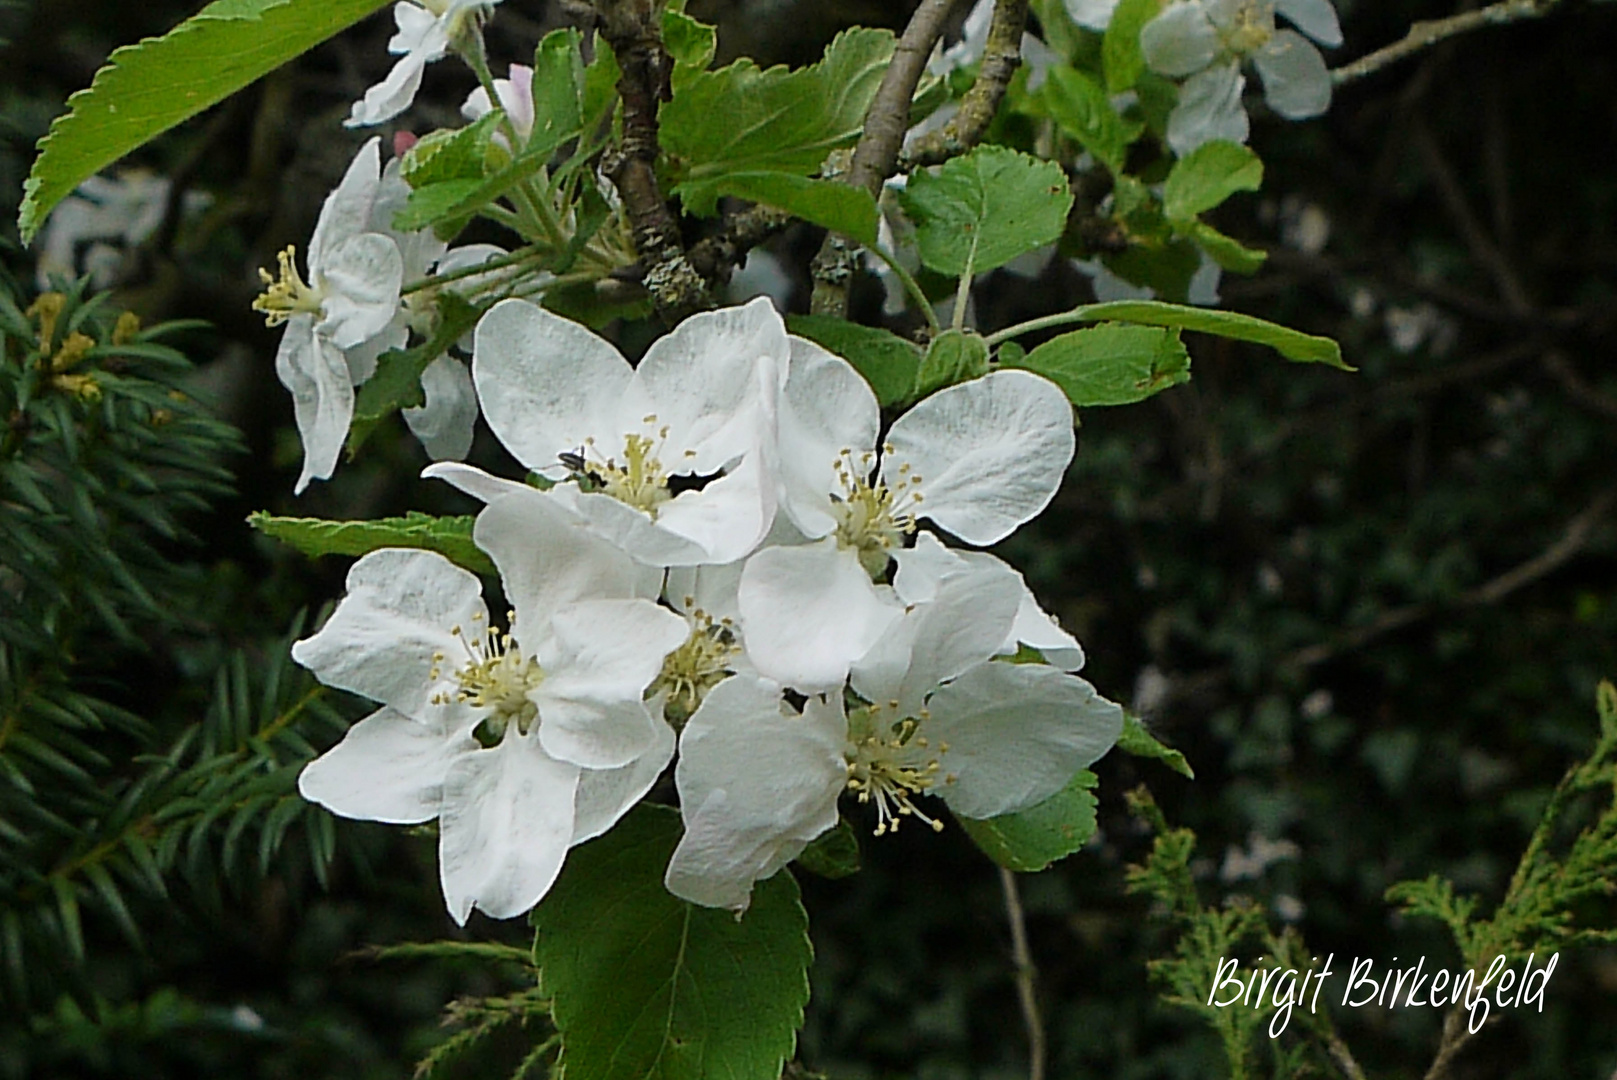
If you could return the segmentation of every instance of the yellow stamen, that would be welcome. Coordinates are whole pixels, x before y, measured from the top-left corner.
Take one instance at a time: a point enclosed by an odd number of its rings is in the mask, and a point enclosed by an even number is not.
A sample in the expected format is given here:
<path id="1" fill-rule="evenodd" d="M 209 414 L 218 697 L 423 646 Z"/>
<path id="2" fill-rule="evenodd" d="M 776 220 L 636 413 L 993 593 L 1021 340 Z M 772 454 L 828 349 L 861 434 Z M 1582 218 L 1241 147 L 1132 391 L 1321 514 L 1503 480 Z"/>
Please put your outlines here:
<path id="1" fill-rule="evenodd" d="M 862 567 L 875 579 L 881 579 L 887 568 L 890 551 L 903 546 L 904 537 L 917 529 L 916 509 L 923 500 L 919 488 L 921 477 L 913 475 L 907 463 L 900 466 L 893 484 L 870 480 L 876 456 L 871 451 L 861 454 L 856 464 L 851 448 L 843 448 L 834 467 L 843 492 L 831 496 L 838 522 L 836 534 L 839 547 L 856 551 Z M 893 448 L 886 444 L 883 451 L 890 454 Z"/>
<path id="2" fill-rule="evenodd" d="M 265 313 L 267 326 L 272 327 L 285 323 L 295 314 L 304 313 L 314 314 L 319 312 L 324 299 L 323 291 L 304 282 L 297 270 L 294 260 L 295 248 L 290 245 L 278 253 L 279 277 L 272 276 L 267 270 L 259 269 L 259 275 L 266 288 L 252 303 L 251 309 Z"/>

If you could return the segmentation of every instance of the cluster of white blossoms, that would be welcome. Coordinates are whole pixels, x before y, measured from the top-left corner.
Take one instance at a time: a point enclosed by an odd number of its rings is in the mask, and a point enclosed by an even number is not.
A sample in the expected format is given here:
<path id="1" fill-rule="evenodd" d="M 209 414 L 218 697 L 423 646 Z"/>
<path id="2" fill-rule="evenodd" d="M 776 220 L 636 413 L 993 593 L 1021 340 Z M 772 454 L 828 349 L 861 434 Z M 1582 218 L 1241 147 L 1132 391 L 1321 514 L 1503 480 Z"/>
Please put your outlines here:
<path id="1" fill-rule="evenodd" d="M 511 609 L 503 627 L 492 624 L 476 577 L 433 552 L 383 549 L 357 560 L 335 614 L 293 654 L 323 681 L 381 704 L 301 775 L 301 792 L 343 816 L 402 823 L 438 822 L 442 886 L 452 917 L 520 915 L 546 895 L 570 846 L 602 833 L 646 793 L 678 753 L 674 776 L 686 832 L 665 873 L 669 890 L 698 904 L 744 910 L 754 882 L 773 874 L 837 821 L 841 796 L 865 805 L 878 835 L 911 818 L 941 829 L 937 797 L 958 817 L 985 818 L 1023 810 L 1051 796 L 1115 743 L 1122 712 L 1076 674 L 1083 650 L 1041 610 L 1018 573 L 989 553 L 951 548 L 928 524 L 972 545 L 994 544 L 1040 512 L 1054 495 L 1075 448 L 1070 407 L 1058 387 L 1025 371 L 1000 370 L 929 396 L 885 428 L 871 388 L 848 362 L 788 332 L 767 300 L 692 316 L 654 344 L 636 367 L 591 331 L 523 299 L 498 302 L 476 326 L 471 376 L 488 425 L 530 475 L 524 480 L 497 477 L 467 464 L 440 461 L 426 471 L 483 501 L 472 536 L 497 569 Z"/>

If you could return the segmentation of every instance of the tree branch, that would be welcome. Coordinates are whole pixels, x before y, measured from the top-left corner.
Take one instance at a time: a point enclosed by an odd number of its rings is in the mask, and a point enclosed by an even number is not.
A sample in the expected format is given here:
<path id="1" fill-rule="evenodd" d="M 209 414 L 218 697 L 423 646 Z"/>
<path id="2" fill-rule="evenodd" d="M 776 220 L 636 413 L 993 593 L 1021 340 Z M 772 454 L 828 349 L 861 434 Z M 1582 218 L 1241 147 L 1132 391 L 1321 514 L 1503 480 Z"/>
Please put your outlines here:
<path id="1" fill-rule="evenodd" d="M 1021 64 L 1020 50 L 1028 14 L 1028 0 L 997 0 L 980 69 L 976 79 L 962 100 L 956 114 L 942 129 L 917 139 L 902 157 L 904 167 L 935 164 L 968 151 L 975 146 L 996 114 L 1013 75 Z"/>
<path id="2" fill-rule="evenodd" d="M 1562 0 L 1502 0 L 1484 8 L 1465 12 L 1444 19 L 1418 21 L 1412 25 L 1403 39 L 1332 71 L 1333 83 L 1338 86 L 1352 82 L 1426 49 L 1450 37 L 1484 27 L 1501 25 L 1544 16 L 1559 5 Z"/>
<path id="3" fill-rule="evenodd" d="M 1029 945 L 1015 874 L 1002 866 L 999 871 L 1012 938 L 1013 958 L 1016 964 L 1016 983 L 1019 1001 L 1028 1033 L 1030 1061 L 1029 1068 L 1029 1080 L 1044 1080 L 1047 1053 L 1045 1034 L 1037 1003 L 1035 982 L 1036 972 Z"/>
<path id="4" fill-rule="evenodd" d="M 874 198 L 879 197 L 884 180 L 893 173 L 908 121 L 909 111 L 914 92 L 932 49 L 942 31 L 946 17 L 958 0 L 922 0 L 898 41 L 891 62 L 866 114 L 862 133 L 845 178 L 848 184 L 865 188 Z M 847 284 L 853 269 L 853 253 L 846 239 L 834 233 L 828 235 L 812 264 L 815 282 L 811 308 L 815 313 L 845 317 L 847 308 Z"/>

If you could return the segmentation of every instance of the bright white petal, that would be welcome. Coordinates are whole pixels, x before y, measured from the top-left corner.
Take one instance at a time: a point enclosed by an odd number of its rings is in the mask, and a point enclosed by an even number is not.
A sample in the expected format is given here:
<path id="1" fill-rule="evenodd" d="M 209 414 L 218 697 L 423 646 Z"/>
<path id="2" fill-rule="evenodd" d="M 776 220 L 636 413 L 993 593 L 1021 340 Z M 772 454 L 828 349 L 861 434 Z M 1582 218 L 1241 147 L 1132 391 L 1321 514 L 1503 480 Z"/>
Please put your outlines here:
<path id="1" fill-rule="evenodd" d="M 420 723 L 386 706 L 353 725 L 340 742 L 305 767 L 298 777 L 299 794 L 343 817 L 397 824 L 415 824 L 434 819 L 439 813 L 444 776 L 451 764 L 463 754 L 480 750 L 464 724 L 448 723 L 449 710 L 437 717 L 438 723 Z"/>
<path id="2" fill-rule="evenodd" d="M 1200 71 L 1210 64 L 1220 49 L 1218 34 L 1202 5 L 1196 0 L 1181 0 L 1168 5 L 1159 15 L 1144 26 L 1140 35 L 1140 45 L 1147 65 L 1160 74 L 1173 78 L 1180 78 Z"/>
<path id="3" fill-rule="evenodd" d="M 580 492 L 575 484 L 568 482 L 550 489 L 548 496 L 587 523 L 589 528 L 606 541 L 622 549 L 635 559 L 649 566 L 697 565 L 713 560 L 701 543 L 661 527 L 646 513 L 607 494 Z"/>
<path id="4" fill-rule="evenodd" d="M 1181 87 L 1179 100 L 1169 116 L 1167 131 L 1169 144 L 1177 155 L 1183 157 L 1204 143 L 1220 139 L 1244 144 L 1249 134 L 1249 121 L 1241 100 L 1245 79 L 1240 73 L 1238 62 L 1233 61 L 1212 66 L 1188 79 Z"/>
<path id="5" fill-rule="evenodd" d="M 1080 26 L 1102 33 L 1108 27 L 1119 0 L 1064 0 L 1064 6 L 1069 16 Z"/>
<path id="6" fill-rule="evenodd" d="M 651 788 L 673 757 L 676 739 L 672 729 L 665 722 L 657 721 L 654 725 L 655 734 L 652 746 L 627 766 L 606 770 L 586 769 L 582 771 L 575 800 L 574 845 L 581 843 L 605 832 Z"/>
<path id="7" fill-rule="evenodd" d="M 553 648 L 539 653 L 546 679 L 528 695 L 540 710 L 540 737 L 549 755 L 590 768 L 604 769 L 625 766 L 656 744 L 658 723 L 641 699 L 644 691 L 659 673 L 666 655 L 685 641 L 690 630 L 684 618 L 646 600 L 604 599 L 576 603 L 556 613 L 553 622 Z"/>
<path id="8" fill-rule="evenodd" d="M 455 462 L 437 462 L 425 468 L 420 475 L 424 478 L 443 480 L 462 492 L 488 504 L 508 495 L 537 491 L 525 483 L 494 476 L 477 467 Z"/>
<path id="9" fill-rule="evenodd" d="M 381 332 L 393 319 L 398 309 L 403 269 L 402 258 L 395 241 L 379 233 L 363 233 L 337 241 L 327 249 L 324 263 L 317 273 L 316 286 L 326 292 L 319 329 L 341 348 L 355 346 Z"/>
<path id="10" fill-rule="evenodd" d="M 717 620 L 729 619 L 739 623 L 739 610 L 737 597 L 741 575 L 745 564 L 742 559 L 728 564 L 670 568 L 667 573 L 664 595 L 674 609 L 685 614 L 700 610 Z"/>
<path id="11" fill-rule="evenodd" d="M 775 507 L 775 474 L 764 468 L 761 454 L 749 454 L 727 474 L 709 482 L 702 489 L 683 492 L 658 508 L 657 529 L 689 540 L 701 548 L 706 563 L 728 563 L 742 559 L 756 548 L 771 524 Z"/>
<path id="12" fill-rule="evenodd" d="M 317 332 L 312 315 L 298 314 L 289 319 L 276 356 L 276 375 L 292 396 L 295 418 L 304 449 L 304 465 L 293 492 L 300 495 L 312 479 L 326 479 L 332 476 L 348 433 L 354 406 L 354 390 L 346 360 L 341 350 Z"/>
<path id="13" fill-rule="evenodd" d="M 524 914 L 542 898 L 557 877 L 573 835 L 575 793 L 579 780 L 579 767 L 549 758 L 535 736 L 521 736 L 513 724 L 498 747 L 463 756 L 445 774 L 439 838 L 440 878 L 449 913 L 463 926 L 474 906 L 497 919 Z"/>
<path id="14" fill-rule="evenodd" d="M 839 549 L 833 537 L 812 544 L 787 548 L 765 548 L 751 558 L 744 569 L 737 597 L 748 654 L 761 674 L 807 693 L 840 688 L 852 663 L 871 649 L 900 614 L 895 601 L 879 592 L 852 552 Z"/>
<path id="15" fill-rule="evenodd" d="M 1335 47 L 1344 43 L 1336 10 L 1330 0 L 1276 0 L 1276 11 L 1295 25 L 1301 32 L 1320 44 L 1329 47 Z"/>
<path id="16" fill-rule="evenodd" d="M 422 444 L 429 456 L 436 460 L 459 460 L 469 452 L 473 439 L 475 422 L 478 414 L 476 394 L 466 364 L 442 354 L 430 363 L 420 376 L 426 402 L 421 406 L 402 410 L 402 414 L 411 431 Z"/>
<path id="17" fill-rule="evenodd" d="M 620 413 L 625 433 L 640 430 L 644 417 L 655 415 L 655 426 L 669 428 L 668 446 L 697 451 L 693 457 L 663 463 L 673 473 L 711 474 L 750 449 L 756 439 L 763 392 L 778 393 L 778 380 L 783 377 L 789 351 L 784 323 L 765 297 L 741 306 L 694 314 L 651 345 L 637 369 Z M 774 386 L 760 385 L 760 364 L 764 365 L 763 382 Z"/>
<path id="18" fill-rule="evenodd" d="M 1331 78 L 1319 50 L 1299 33 L 1282 29 L 1252 58 L 1264 85 L 1265 100 L 1276 113 L 1289 119 L 1300 120 L 1320 115 L 1327 111 L 1331 97 Z"/>
<path id="19" fill-rule="evenodd" d="M 934 747 L 947 743 L 950 749 L 941 756 L 942 773 L 955 778 L 933 788 L 958 815 L 983 819 L 1029 808 L 1062 788 L 1080 770 L 1111 749 L 1122 729 L 1121 707 L 1100 697 L 1088 682 L 1045 666 L 991 661 L 971 669 L 932 696 L 925 731 Z"/>
<path id="20" fill-rule="evenodd" d="M 882 459 L 881 474 L 890 485 L 906 464 L 924 500 L 916 511 L 969 543 L 986 545 L 999 541 L 1044 509 L 1058 488 L 1075 449 L 1071 407 L 1062 391 L 1047 380 L 1023 371 L 1001 370 L 933 394 L 899 418 L 886 439 L 892 450 Z"/>
<path id="21" fill-rule="evenodd" d="M 779 465 L 783 507 L 803 533 L 816 538 L 832 531 L 837 524 L 826 495 L 842 491 L 836 468 L 844 451 L 850 451 L 857 468 L 875 445 L 880 423 L 879 405 L 868 383 L 848 362 L 806 339 L 790 338 L 791 357 L 778 420 Z"/>
<path id="22" fill-rule="evenodd" d="M 509 299 L 496 304 L 478 323 L 475 333 L 473 377 L 485 418 L 499 439 L 524 466 L 556 478 L 562 472 L 556 455 L 580 448 L 591 435 L 603 439 L 602 455 L 621 454 L 623 432 L 613 431 L 616 406 L 628 386 L 633 370 L 614 347 L 582 326 L 523 300 Z"/>
<path id="23" fill-rule="evenodd" d="M 355 156 L 338 185 L 327 197 L 324 202 L 309 244 L 307 260 L 311 277 L 319 276 L 329 250 L 340 242 L 369 230 L 372 211 L 380 183 L 380 139 L 374 136 L 364 144 Z"/>
<path id="24" fill-rule="evenodd" d="M 352 691 L 393 707 L 406 715 L 430 724 L 442 706 L 430 703 L 464 651 L 450 632 L 459 625 L 468 639 L 479 635 L 487 617 L 478 578 L 435 552 L 407 549 L 383 549 L 364 556 L 349 570 L 345 597 L 318 633 L 293 645 L 292 657 L 329 686 Z M 442 679 L 435 682 L 430 674 L 439 667 Z M 434 654 L 443 654 L 445 661 L 435 661 Z"/>
<path id="25" fill-rule="evenodd" d="M 378 334 L 356 346 L 342 350 L 349 369 L 351 383 L 357 387 L 369 380 L 374 374 L 380 355 L 391 349 L 404 347 L 408 339 L 409 332 L 407 324 L 395 315 L 394 320 Z"/>
<path id="26" fill-rule="evenodd" d="M 735 676 L 712 688 L 683 731 L 676 777 L 686 831 L 674 853 L 664 880 L 671 893 L 706 906 L 741 910 L 747 907 L 753 882 L 767 878 L 800 853 L 810 840 L 837 823 L 836 801 L 846 783 L 846 722 L 838 710 L 816 701 L 803 715 L 783 715 L 778 688 L 766 682 Z"/>

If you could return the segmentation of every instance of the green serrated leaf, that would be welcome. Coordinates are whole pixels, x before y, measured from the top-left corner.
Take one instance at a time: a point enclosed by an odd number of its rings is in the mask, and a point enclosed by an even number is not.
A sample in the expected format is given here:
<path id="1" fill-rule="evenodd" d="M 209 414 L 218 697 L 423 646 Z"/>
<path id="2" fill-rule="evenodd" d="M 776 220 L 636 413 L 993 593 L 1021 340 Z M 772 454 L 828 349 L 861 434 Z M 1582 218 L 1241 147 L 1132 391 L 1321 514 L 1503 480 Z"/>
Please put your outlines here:
<path id="1" fill-rule="evenodd" d="M 794 315 L 786 317 L 789 332 L 813 341 L 847 360 L 870 383 L 880 405 L 885 408 L 913 401 L 922 352 L 915 344 L 884 329 L 870 327 L 823 315 Z"/>
<path id="2" fill-rule="evenodd" d="M 458 232 L 472 213 L 487 201 L 479 197 L 485 186 L 484 180 L 476 178 L 461 178 L 432 183 L 412 190 L 404 207 L 394 214 L 392 226 L 397 232 L 406 233 L 453 223 L 454 227 L 444 230 L 451 233 Z"/>
<path id="3" fill-rule="evenodd" d="M 1170 220 L 1187 221 L 1219 205 L 1235 192 L 1257 190 L 1262 184 L 1263 164 L 1256 154 L 1246 147 L 1230 141 L 1216 140 L 1201 145 L 1174 164 L 1165 182 L 1163 197 L 1164 214 Z"/>
<path id="4" fill-rule="evenodd" d="M 917 171 L 899 196 L 904 209 L 916 227 L 916 237 L 922 261 L 933 270 L 950 275 L 987 272 L 1024 253 L 1053 242 L 1062 234 L 1073 199 L 1064 171 L 1058 163 L 1048 162 L 1000 146 L 981 146 L 966 155 L 949 160 L 935 173 Z"/>
<path id="5" fill-rule="evenodd" d="M 438 292 L 438 325 L 429 339 L 407 349 L 392 349 L 379 355 L 375 372 L 357 391 L 347 444 L 348 454 L 353 455 L 381 421 L 401 409 L 420 406 L 425 401 L 420 379 L 426 368 L 476 325 L 485 308 L 469 303 L 447 288 Z"/>
<path id="6" fill-rule="evenodd" d="M 397 547 L 424 549 L 438 552 L 458 565 L 475 573 L 494 576 L 497 572 L 493 563 L 472 541 L 473 516 L 438 517 L 414 511 L 403 517 L 358 521 L 340 521 L 276 516 L 260 511 L 248 516 L 250 526 L 311 556 L 332 555 L 360 556 L 382 548 Z"/>
<path id="7" fill-rule="evenodd" d="M 1098 783 L 1098 778 L 1089 770 L 1082 770 L 1059 792 L 1028 810 L 983 820 L 956 818 L 960 825 L 983 852 L 1000 865 L 1017 872 L 1036 872 L 1081 849 L 1095 832 L 1097 800 L 1091 791 Z"/>
<path id="8" fill-rule="evenodd" d="M 68 112 L 53 123 L 25 184 L 18 222 L 25 243 L 31 240 L 52 208 L 84 180 L 173 126 L 207 108 L 384 6 L 387 0 L 217 0 L 164 36 L 116 49 L 95 76 L 90 87 L 69 97 Z"/>
<path id="9" fill-rule="evenodd" d="M 1137 402 L 1190 379 L 1190 359 L 1176 329 L 1133 325 L 1104 324 L 1061 335 L 1039 346 L 1009 366 L 1022 368 L 1046 377 L 1061 387 L 1075 407 L 1120 405 Z"/>
<path id="10" fill-rule="evenodd" d="M 484 174 L 489 143 L 503 116 L 499 110 L 492 110 L 473 123 L 459 129 L 439 129 L 421 138 L 401 159 L 400 174 L 412 189 L 420 190 L 449 181 L 481 180 Z"/>
<path id="11" fill-rule="evenodd" d="M 605 835 L 571 851 L 556 884 L 530 917 L 536 931 L 534 954 L 543 992 L 552 998 L 552 1018 L 562 1038 L 560 1067 L 567 1076 L 657 1080 L 777 1080 L 792 1051 L 809 993 L 807 971 L 811 956 L 806 917 L 790 874 L 784 871 L 754 887 L 751 906 L 739 921 L 731 912 L 694 906 L 667 893 L 662 876 L 680 835 L 679 815 L 670 809 L 641 803 Z"/>
<path id="12" fill-rule="evenodd" d="M 1118 749 L 1135 756 L 1148 758 L 1161 761 L 1172 770 L 1189 779 L 1194 779 L 1194 772 L 1188 761 L 1181 752 L 1158 741 L 1147 729 L 1139 717 L 1125 710 L 1123 730 L 1116 745 Z"/>
<path id="13" fill-rule="evenodd" d="M 1096 320 L 1115 320 L 1153 326 L 1174 327 L 1267 345 L 1288 359 L 1298 362 L 1322 363 L 1347 371 L 1357 370 L 1343 361 L 1339 344 L 1330 338 L 1303 333 L 1256 317 L 1230 311 L 1206 309 L 1150 300 L 1123 300 L 1088 305 L 1081 309 L 1085 317 Z"/>
<path id="14" fill-rule="evenodd" d="M 987 374 L 989 370 L 989 348 L 982 336 L 972 331 L 951 330 L 944 330 L 933 339 L 921 363 L 916 380 L 916 400 L 922 399 L 939 390 Z"/>
<path id="15" fill-rule="evenodd" d="M 795 860 L 805 869 L 821 877 L 834 880 L 850 876 L 861 869 L 860 851 L 857 836 L 852 826 L 844 818 L 839 820 L 837 825 L 812 841 Z"/>
<path id="16" fill-rule="evenodd" d="M 714 181 L 733 173 L 780 172 L 803 176 L 817 172 L 829 152 L 857 140 L 867 110 L 892 55 L 895 41 L 890 31 L 856 27 L 838 34 L 818 63 L 792 72 L 782 65 L 764 70 L 745 57 L 723 68 L 694 74 L 660 110 L 659 135 L 662 148 L 675 159 L 679 181 L 673 188 L 693 215 L 712 216 L 717 196 Z"/>
<path id="17" fill-rule="evenodd" d="M 1140 44 L 1140 34 L 1145 24 L 1158 14 L 1162 6 L 1162 0 L 1120 0 L 1105 31 L 1102 49 L 1102 58 L 1107 90 L 1113 94 L 1120 93 L 1133 87 L 1147 69 Z"/>
<path id="18" fill-rule="evenodd" d="M 535 51 L 532 90 L 535 112 L 534 127 L 523 153 L 547 153 L 581 132 L 585 116 L 585 75 L 581 52 L 582 34 L 575 28 L 567 27 L 551 31 L 541 40 Z"/>
<path id="19" fill-rule="evenodd" d="M 1052 119 L 1115 175 L 1122 172 L 1124 159 L 1130 140 L 1129 132 L 1122 119 L 1112 106 L 1106 90 L 1091 76 L 1065 65 L 1051 67 L 1040 93 Z"/>
<path id="20" fill-rule="evenodd" d="M 838 182 L 814 179 L 781 172 L 739 172 L 725 174 L 708 183 L 685 185 L 688 201 L 713 202 L 718 196 L 729 195 L 772 206 L 824 228 L 843 233 L 868 246 L 877 243 L 878 212 L 876 202 L 867 191 Z"/>
<path id="21" fill-rule="evenodd" d="M 675 63 L 671 84 L 677 90 L 698 73 L 707 69 L 713 61 L 716 49 L 717 29 L 670 7 L 662 15 L 662 35 L 664 46 Z"/>
<path id="22" fill-rule="evenodd" d="M 1256 272 L 1267 259 L 1267 252 L 1248 248 L 1204 222 L 1194 221 L 1184 233 L 1196 242 L 1222 269 L 1236 273 L 1249 274 Z"/>

